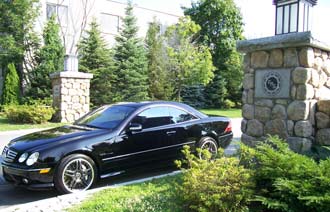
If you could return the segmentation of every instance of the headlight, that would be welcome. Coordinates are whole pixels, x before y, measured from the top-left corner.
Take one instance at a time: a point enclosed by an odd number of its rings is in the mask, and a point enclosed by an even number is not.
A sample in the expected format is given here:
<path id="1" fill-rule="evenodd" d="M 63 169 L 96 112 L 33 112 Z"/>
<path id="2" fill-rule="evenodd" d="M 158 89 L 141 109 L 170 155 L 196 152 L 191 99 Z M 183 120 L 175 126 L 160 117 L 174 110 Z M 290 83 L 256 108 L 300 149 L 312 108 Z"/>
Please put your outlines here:
<path id="1" fill-rule="evenodd" d="M 31 166 L 32 165 L 38 160 L 39 154 L 40 153 L 36 152 L 32 154 L 28 157 L 28 158 L 26 162 L 26 165 Z"/>
<path id="2" fill-rule="evenodd" d="M 18 160 L 21 164 L 22 163 L 27 159 L 28 155 L 28 153 L 25 153 L 21 155 Z"/>

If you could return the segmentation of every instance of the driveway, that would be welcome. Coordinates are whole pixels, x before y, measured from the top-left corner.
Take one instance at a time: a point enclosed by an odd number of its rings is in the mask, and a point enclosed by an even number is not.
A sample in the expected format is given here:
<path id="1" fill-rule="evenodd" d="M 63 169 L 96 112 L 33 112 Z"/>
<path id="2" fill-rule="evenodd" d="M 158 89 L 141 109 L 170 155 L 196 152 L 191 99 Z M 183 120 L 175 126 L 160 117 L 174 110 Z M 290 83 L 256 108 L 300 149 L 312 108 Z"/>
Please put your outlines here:
<path id="1" fill-rule="evenodd" d="M 56 191 L 52 190 L 44 192 L 36 191 L 29 191 L 25 189 L 21 188 L 17 188 L 11 185 L 7 184 L 2 178 L 2 170 L 0 167 L 0 209 L 1 211 L 6 208 L 20 204 L 49 199 L 50 198 L 54 199 L 58 195 Z M 132 181 L 161 175 L 173 172 L 173 168 L 168 170 L 154 171 L 151 172 L 138 174 L 133 176 L 121 177 L 117 179 L 115 178 L 106 179 L 99 182 L 95 187 L 100 188 L 105 186 L 117 184 L 122 183 L 128 183 Z M 30 133 L 38 131 L 39 130 L 33 129 L 31 130 L 25 130 L 5 132 L 0 132 L 0 150 L 2 154 L 3 147 L 11 140 L 17 137 Z M 241 136 L 240 126 L 242 118 L 236 118 L 232 120 L 232 124 L 234 137 L 234 141 L 239 141 Z M 232 144 L 224 151 L 228 154 L 232 154 L 237 150 L 238 146 L 238 142 L 232 142 Z M 0 164 L 1 162 L 1 156 L 0 158 Z"/>

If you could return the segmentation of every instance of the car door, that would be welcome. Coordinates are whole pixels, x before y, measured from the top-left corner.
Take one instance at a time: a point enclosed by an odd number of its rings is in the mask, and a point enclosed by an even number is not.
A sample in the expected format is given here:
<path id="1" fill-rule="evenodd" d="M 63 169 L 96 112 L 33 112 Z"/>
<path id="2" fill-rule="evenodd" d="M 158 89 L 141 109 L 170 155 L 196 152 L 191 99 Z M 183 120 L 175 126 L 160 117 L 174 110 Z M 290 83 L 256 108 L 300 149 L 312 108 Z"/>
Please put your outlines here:
<path id="1" fill-rule="evenodd" d="M 169 107 L 169 113 L 171 117 L 171 123 L 175 123 L 175 129 L 172 129 L 177 132 L 171 137 L 172 143 L 173 149 L 172 147 L 171 153 L 172 157 L 176 157 L 181 154 L 182 149 L 184 145 L 188 145 L 189 146 L 194 147 L 195 143 L 200 136 L 201 133 L 199 125 L 196 125 L 195 122 L 198 118 L 186 111 L 180 108 L 174 107 Z"/>
<path id="2" fill-rule="evenodd" d="M 119 167 L 123 169 L 127 169 L 134 168 L 142 164 L 154 164 L 166 159 L 170 155 L 165 154 L 171 143 L 172 137 L 175 136 L 175 125 L 171 123 L 171 116 L 170 118 L 168 107 L 164 106 L 158 106 L 156 107 L 148 108 L 135 116 L 130 122 L 122 133 L 117 137 L 115 142 L 112 147 L 115 154 L 112 158 L 111 163 L 111 167 Z M 142 129 L 138 131 L 129 131 L 130 125 L 135 125 L 138 124 L 142 125 Z"/>

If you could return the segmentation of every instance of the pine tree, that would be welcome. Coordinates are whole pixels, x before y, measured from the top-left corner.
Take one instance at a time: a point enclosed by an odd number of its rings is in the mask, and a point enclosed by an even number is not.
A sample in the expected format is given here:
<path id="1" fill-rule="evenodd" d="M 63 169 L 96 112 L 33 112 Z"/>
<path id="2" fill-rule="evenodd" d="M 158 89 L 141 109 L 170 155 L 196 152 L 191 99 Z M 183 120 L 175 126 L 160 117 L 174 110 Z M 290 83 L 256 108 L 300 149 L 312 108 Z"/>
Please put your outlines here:
<path id="1" fill-rule="evenodd" d="M 168 65 L 168 58 L 166 50 L 166 46 L 164 44 L 164 39 L 160 32 L 160 23 L 155 20 L 149 25 L 145 41 L 147 45 L 148 51 L 147 58 L 148 56 L 148 68 L 149 90 L 149 94 L 152 99 L 165 100 L 170 100 L 173 94 L 173 90 L 172 83 L 168 80 L 170 79 L 167 63 Z"/>
<path id="2" fill-rule="evenodd" d="M 12 63 L 11 62 L 8 66 L 8 70 L 5 79 L 5 81 L 2 101 L 3 105 L 10 105 L 14 104 L 15 105 L 19 104 L 20 87 L 19 84 L 20 84 L 19 77 L 16 70 L 15 65 Z"/>
<path id="3" fill-rule="evenodd" d="M 114 87 L 114 93 L 115 101 L 139 101 L 148 99 L 148 84 L 147 63 L 146 51 L 141 40 L 137 36 L 138 28 L 136 22 L 136 18 L 133 14 L 133 7 L 131 2 L 129 2 L 125 12 L 125 16 L 122 21 L 123 21 L 123 27 L 120 31 L 119 36 L 116 37 L 116 41 L 114 57 L 116 69 L 115 70 L 116 79 Z"/>
<path id="4" fill-rule="evenodd" d="M 91 87 L 90 91 L 91 95 L 91 103 L 93 106 L 97 106 L 110 103 L 113 101 L 111 92 L 112 88 L 111 86 L 114 79 L 113 71 L 113 57 L 112 52 L 108 49 L 105 41 L 102 37 L 99 28 L 99 26 L 94 18 L 90 25 L 90 28 L 87 32 L 87 36 L 83 38 L 80 42 L 78 46 L 80 59 L 79 64 L 79 70 L 83 72 L 92 73 L 93 77 L 91 81 Z"/>
<path id="5" fill-rule="evenodd" d="M 34 98 L 38 98 L 42 99 L 51 97 L 52 91 L 51 81 L 49 75 L 55 72 L 62 71 L 64 67 L 64 57 L 65 51 L 61 39 L 59 35 L 59 26 L 56 22 L 55 16 L 52 16 L 48 21 L 43 31 L 43 38 L 44 44 L 41 48 L 39 52 L 37 52 L 37 62 L 38 64 L 31 74 L 31 87 L 26 95 Z"/>

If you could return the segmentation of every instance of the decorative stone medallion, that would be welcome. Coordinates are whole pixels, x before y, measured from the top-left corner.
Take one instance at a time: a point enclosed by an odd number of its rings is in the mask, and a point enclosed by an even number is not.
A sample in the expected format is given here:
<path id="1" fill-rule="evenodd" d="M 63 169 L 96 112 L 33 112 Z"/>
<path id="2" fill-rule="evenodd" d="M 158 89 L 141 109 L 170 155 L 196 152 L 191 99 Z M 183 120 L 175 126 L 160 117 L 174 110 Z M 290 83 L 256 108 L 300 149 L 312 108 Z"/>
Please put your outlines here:
<path id="1" fill-rule="evenodd" d="M 277 73 L 272 71 L 268 73 L 264 76 L 263 82 L 264 84 L 264 89 L 266 93 L 272 96 L 273 96 L 279 93 L 281 89 L 281 76 Z"/>
<path id="2" fill-rule="evenodd" d="M 258 98 L 289 98 L 290 96 L 290 82 L 291 70 L 289 69 L 264 69 L 260 70 L 256 70 L 255 77 L 255 97 Z"/>

